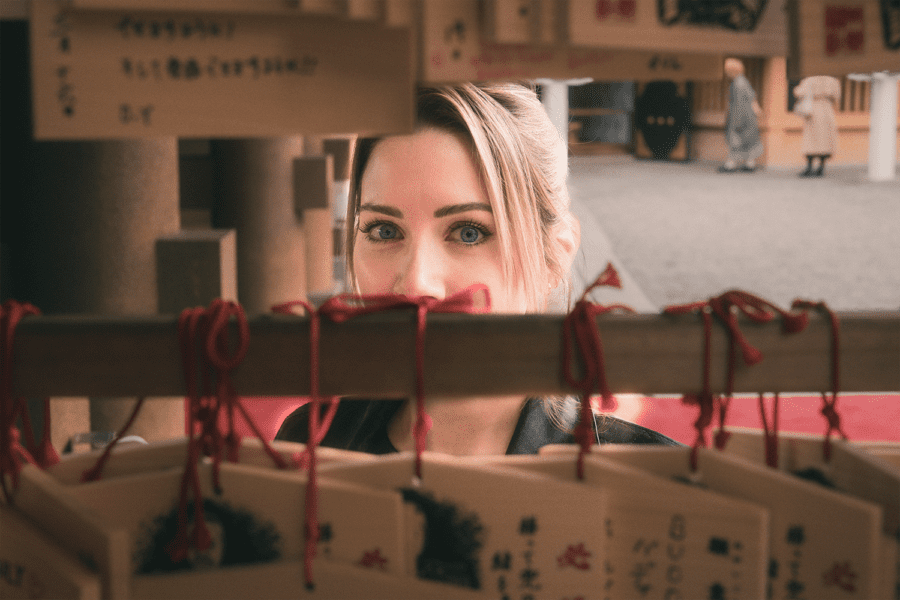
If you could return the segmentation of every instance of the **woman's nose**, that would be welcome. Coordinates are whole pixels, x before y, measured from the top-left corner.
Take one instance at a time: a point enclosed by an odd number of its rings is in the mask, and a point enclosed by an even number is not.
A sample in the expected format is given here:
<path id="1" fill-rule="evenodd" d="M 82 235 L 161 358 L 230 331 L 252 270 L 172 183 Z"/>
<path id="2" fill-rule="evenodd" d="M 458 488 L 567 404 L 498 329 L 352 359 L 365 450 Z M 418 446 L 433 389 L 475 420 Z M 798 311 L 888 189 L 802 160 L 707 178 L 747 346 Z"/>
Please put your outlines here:
<path id="1" fill-rule="evenodd" d="M 410 296 L 429 296 L 440 299 L 444 298 L 446 294 L 446 285 L 444 274 L 445 261 L 439 255 L 439 249 L 432 247 L 429 243 L 410 244 L 407 253 L 406 260 L 402 263 L 393 288 L 394 293 Z"/>

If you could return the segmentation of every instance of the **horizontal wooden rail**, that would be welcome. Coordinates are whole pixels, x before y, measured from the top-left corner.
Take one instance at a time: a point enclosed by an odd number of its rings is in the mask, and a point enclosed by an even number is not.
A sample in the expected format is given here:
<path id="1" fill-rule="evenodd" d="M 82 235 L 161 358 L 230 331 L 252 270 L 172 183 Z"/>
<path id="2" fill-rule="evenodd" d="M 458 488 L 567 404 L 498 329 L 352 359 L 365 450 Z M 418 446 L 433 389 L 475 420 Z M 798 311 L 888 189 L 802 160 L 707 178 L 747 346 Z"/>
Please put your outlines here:
<path id="1" fill-rule="evenodd" d="M 17 330 L 13 382 L 14 392 L 30 397 L 55 396 L 179 396 L 186 392 L 177 336 L 177 320 L 172 317 L 123 318 L 56 316 L 41 316 L 24 319 Z M 480 315 L 432 314 L 427 321 L 425 384 L 427 394 L 452 396 L 512 394 L 548 394 L 572 392 L 562 375 L 562 315 Z M 616 393 L 678 394 L 700 390 L 703 352 L 703 325 L 699 316 L 628 315 L 608 314 L 597 318 L 605 354 L 608 382 Z M 361 316 L 341 325 L 322 320 L 321 345 L 321 393 L 375 397 L 412 395 L 414 387 L 414 315 L 410 310 Z M 806 330 L 796 334 L 783 334 L 778 323 L 758 324 L 743 320 L 741 326 L 747 340 L 764 354 L 764 361 L 752 367 L 739 364 L 735 384 L 736 392 L 812 392 L 830 389 L 831 334 L 828 319 L 814 313 Z M 304 316 L 258 316 L 251 320 L 249 350 L 243 363 L 234 372 L 235 387 L 242 396 L 301 396 L 309 393 L 309 322 Z M 900 391 L 900 312 L 841 313 L 841 391 L 877 392 Z M 713 331 L 712 391 L 722 391 L 726 383 L 728 333 L 718 321 Z"/>

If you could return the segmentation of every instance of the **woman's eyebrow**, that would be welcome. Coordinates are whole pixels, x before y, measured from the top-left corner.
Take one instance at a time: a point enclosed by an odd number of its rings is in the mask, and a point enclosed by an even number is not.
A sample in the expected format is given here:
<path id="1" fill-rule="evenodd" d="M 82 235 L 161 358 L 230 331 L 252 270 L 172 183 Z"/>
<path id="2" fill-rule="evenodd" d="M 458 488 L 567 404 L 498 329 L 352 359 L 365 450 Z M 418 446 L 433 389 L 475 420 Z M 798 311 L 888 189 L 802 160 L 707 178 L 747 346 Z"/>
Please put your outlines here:
<path id="1" fill-rule="evenodd" d="M 366 210 L 380 213 L 398 218 L 403 218 L 403 212 L 394 207 L 385 205 L 372 204 L 366 203 L 368 204 L 361 204 L 359 208 L 361 211 Z"/>
<path id="2" fill-rule="evenodd" d="M 475 210 L 480 210 L 492 213 L 492 208 L 489 204 L 483 203 L 464 203 L 445 206 L 438 209 L 434 212 L 434 217 L 439 218 L 454 214 Z"/>

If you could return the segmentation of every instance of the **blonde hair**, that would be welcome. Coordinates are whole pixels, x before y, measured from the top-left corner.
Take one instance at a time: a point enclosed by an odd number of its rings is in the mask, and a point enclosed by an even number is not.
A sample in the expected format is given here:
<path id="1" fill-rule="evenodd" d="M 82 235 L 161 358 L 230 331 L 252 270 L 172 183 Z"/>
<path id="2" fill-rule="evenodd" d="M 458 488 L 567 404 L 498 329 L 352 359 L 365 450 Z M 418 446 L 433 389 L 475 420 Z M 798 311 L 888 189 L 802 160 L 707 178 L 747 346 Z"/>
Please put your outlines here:
<path id="1" fill-rule="evenodd" d="M 433 128 L 460 135 L 470 144 L 481 173 L 493 211 L 507 285 L 524 291 L 529 311 L 536 312 L 545 309 L 549 288 L 555 282 L 567 282 L 569 255 L 562 233 L 578 228 L 570 212 L 567 186 L 567 148 L 545 111 L 532 87 L 513 83 L 474 84 L 462 83 L 420 89 L 418 94 L 417 125 L 419 129 Z M 346 254 L 350 289 L 357 289 L 353 262 L 354 248 L 359 215 L 361 180 L 370 156 L 379 139 L 363 139 L 358 142 L 355 154 L 347 218 Z"/>

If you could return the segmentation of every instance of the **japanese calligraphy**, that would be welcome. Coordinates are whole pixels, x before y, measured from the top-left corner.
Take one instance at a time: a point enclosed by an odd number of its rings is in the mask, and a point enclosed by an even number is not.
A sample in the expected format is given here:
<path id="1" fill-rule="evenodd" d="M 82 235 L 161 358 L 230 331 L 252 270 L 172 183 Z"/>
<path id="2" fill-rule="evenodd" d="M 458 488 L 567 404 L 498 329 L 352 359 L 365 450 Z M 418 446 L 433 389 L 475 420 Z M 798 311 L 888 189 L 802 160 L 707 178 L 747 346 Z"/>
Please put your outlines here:
<path id="1" fill-rule="evenodd" d="M 534 553 L 534 537 L 537 532 L 538 528 L 537 520 L 535 516 L 528 516 L 521 519 L 519 527 L 519 534 L 526 538 L 526 547 L 522 554 L 524 566 L 519 572 L 519 587 L 527 592 L 522 596 L 522 600 L 529 598 L 534 598 L 532 592 L 540 590 L 542 585 L 539 582 L 540 572 L 534 565 L 533 557 Z"/>
<path id="2" fill-rule="evenodd" d="M 75 87 L 70 77 L 69 56 L 71 52 L 71 32 L 72 26 L 68 14 L 60 9 L 53 17 L 50 35 L 56 42 L 56 47 L 60 61 L 56 67 L 57 85 L 56 97 L 61 113 L 67 118 L 72 118 L 75 114 L 75 109 L 77 101 L 75 95 Z"/>
<path id="3" fill-rule="evenodd" d="M 827 5 L 824 12 L 825 32 L 825 56 L 834 56 L 840 54 L 861 54 L 864 50 L 864 11 L 863 6 L 849 6 Z"/>
<path id="4" fill-rule="evenodd" d="M 120 68 L 123 75 L 130 79 L 147 80 L 174 80 L 189 81 L 204 78 L 239 78 L 246 77 L 257 79 L 263 76 L 294 75 L 313 76 L 319 63 L 318 57 L 310 55 L 299 57 L 270 56 L 266 57 L 251 55 L 246 57 L 223 59 L 217 56 L 212 56 L 205 59 L 173 56 L 148 59 L 128 57 L 121 57 Z"/>
<path id="5" fill-rule="evenodd" d="M 380 548 L 373 549 L 375 550 L 365 552 L 358 563 L 360 566 L 368 568 L 376 568 L 382 570 L 386 570 L 388 559 L 382 556 Z"/>
<path id="6" fill-rule="evenodd" d="M 786 539 L 787 543 L 794 546 L 791 557 L 788 564 L 790 577 L 785 584 L 785 588 L 789 598 L 794 599 L 803 597 L 806 586 L 800 579 L 800 571 L 803 556 L 802 547 L 805 542 L 805 530 L 803 526 L 796 525 L 788 528 Z"/>
<path id="7" fill-rule="evenodd" d="M 115 25 L 117 31 L 119 31 L 123 39 L 162 39 L 160 40 L 223 38 L 228 39 L 233 37 L 235 29 L 234 21 L 228 20 L 223 23 L 217 20 L 202 17 L 182 19 L 169 18 L 159 19 L 147 19 L 125 14 Z"/>

